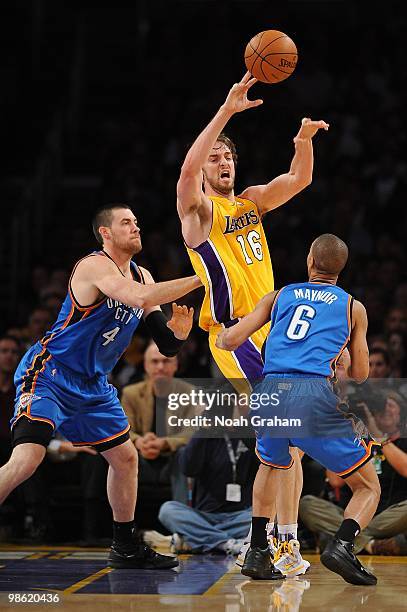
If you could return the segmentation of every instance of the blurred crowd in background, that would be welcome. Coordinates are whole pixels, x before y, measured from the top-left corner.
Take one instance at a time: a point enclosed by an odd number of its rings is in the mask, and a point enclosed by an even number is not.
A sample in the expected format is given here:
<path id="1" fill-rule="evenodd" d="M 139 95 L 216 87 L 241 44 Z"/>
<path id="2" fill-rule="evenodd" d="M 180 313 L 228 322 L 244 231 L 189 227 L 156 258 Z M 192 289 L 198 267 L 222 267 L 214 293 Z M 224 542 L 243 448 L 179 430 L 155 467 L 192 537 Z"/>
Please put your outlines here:
<path id="1" fill-rule="evenodd" d="M 255 85 L 251 96 L 264 98 L 263 106 L 234 117 L 225 130 L 236 143 L 238 154 L 236 194 L 248 185 L 265 182 L 288 170 L 293 153 L 292 141 L 304 116 L 328 121 L 331 130 L 314 138 L 315 165 L 313 182 L 302 194 L 264 219 L 277 287 L 305 278 L 309 243 L 322 232 L 335 233 L 348 243 L 350 260 L 340 279 L 341 286 L 365 304 L 369 319 L 368 341 L 371 352 L 371 378 L 387 379 L 402 406 L 406 402 L 407 387 L 396 379 L 407 378 L 407 289 L 406 258 L 407 212 L 404 201 L 407 187 L 406 135 L 402 111 L 406 105 L 406 68 L 401 60 L 404 23 L 393 10 L 386 11 L 386 26 L 377 37 L 383 14 L 372 6 L 368 12 L 351 2 L 292 2 L 284 10 L 261 1 L 158 1 L 153 8 L 142 0 L 131 10 L 88 9 L 84 3 L 71 3 L 58 10 L 45 0 L 29 8 L 18 2 L 5 35 L 17 72 L 3 99 L 13 132 L 2 187 L 10 202 L 18 200 L 16 193 L 31 181 L 39 158 L 50 152 L 58 158 L 58 167 L 41 179 L 45 183 L 41 240 L 29 242 L 26 266 L 14 277 L 15 297 L 1 319 L 0 359 L 2 461 L 6 461 L 9 418 L 12 410 L 12 376 L 22 352 L 45 334 L 53 322 L 65 296 L 71 268 L 78 259 L 96 247 L 89 224 L 96 207 L 108 201 L 131 203 L 140 222 L 143 250 L 137 259 L 159 281 L 191 273 L 176 211 L 176 181 L 188 146 L 213 116 L 232 84 L 244 74 L 243 52 L 248 39 L 262 29 L 277 28 L 292 36 L 299 49 L 299 64 L 293 76 L 277 86 Z M 206 336 L 196 325 L 179 357 L 177 376 L 185 379 L 218 375 L 209 353 Z M 141 329 L 111 375 L 111 380 L 119 389 L 144 380 L 144 354 L 149 338 Z M 33 95 L 29 112 L 23 112 L 25 90 L 35 79 L 40 85 Z M 46 142 L 51 117 L 58 116 L 58 138 Z M 195 307 L 197 319 L 202 292 L 198 290 L 184 300 Z M 20 21 L 24 24 L 19 37 L 12 36 Z M 24 211 L 20 202 L 10 214 Z M 10 71 L 3 74 L 6 83 L 12 79 Z M 31 206 L 25 194 L 24 207 Z"/>

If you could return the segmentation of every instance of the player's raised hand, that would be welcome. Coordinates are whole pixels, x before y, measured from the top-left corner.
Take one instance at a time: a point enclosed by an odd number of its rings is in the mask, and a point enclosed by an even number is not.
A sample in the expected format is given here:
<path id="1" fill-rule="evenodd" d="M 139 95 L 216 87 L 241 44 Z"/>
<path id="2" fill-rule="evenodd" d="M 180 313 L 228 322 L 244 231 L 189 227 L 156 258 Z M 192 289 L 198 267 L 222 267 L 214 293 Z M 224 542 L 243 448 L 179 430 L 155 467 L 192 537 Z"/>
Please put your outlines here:
<path id="1" fill-rule="evenodd" d="M 263 100 L 259 99 L 253 100 L 249 100 L 247 96 L 249 90 L 257 81 L 257 79 L 252 77 L 251 72 L 246 72 L 241 81 L 234 84 L 230 90 L 224 103 L 223 108 L 232 114 L 256 107 L 262 104 Z"/>
<path id="2" fill-rule="evenodd" d="M 326 132 L 329 128 L 329 124 L 322 120 L 314 121 L 309 118 L 303 118 L 302 120 L 300 129 L 297 135 L 294 139 L 294 143 L 299 139 L 312 139 L 318 131 L 320 129 L 324 129 Z"/>
<path id="3" fill-rule="evenodd" d="M 181 340 L 185 340 L 188 336 L 192 327 L 194 310 L 192 307 L 189 310 L 187 306 L 180 306 L 173 302 L 172 307 L 172 317 L 167 323 L 167 327 L 174 333 L 175 337 Z"/>

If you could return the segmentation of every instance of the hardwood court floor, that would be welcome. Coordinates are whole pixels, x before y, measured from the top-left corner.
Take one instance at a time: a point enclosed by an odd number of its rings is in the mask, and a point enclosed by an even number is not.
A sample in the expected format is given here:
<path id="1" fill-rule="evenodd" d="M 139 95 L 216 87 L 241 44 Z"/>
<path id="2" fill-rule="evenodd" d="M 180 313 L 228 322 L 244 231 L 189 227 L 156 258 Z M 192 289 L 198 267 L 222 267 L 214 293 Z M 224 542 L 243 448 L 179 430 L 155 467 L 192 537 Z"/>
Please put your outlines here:
<path id="1" fill-rule="evenodd" d="M 407 557 L 362 557 L 363 561 L 379 577 L 376 587 L 359 587 L 350 585 L 321 566 L 318 555 L 312 554 L 303 555 L 311 562 L 311 568 L 304 577 L 282 581 L 252 581 L 241 575 L 232 558 L 216 555 L 180 555 L 180 567 L 170 571 L 114 570 L 106 566 L 107 550 L 63 547 L 22 547 L 1 545 L 0 550 L 0 609 L 5 611 L 20 609 L 75 611 L 118 612 L 194 611 L 217 612 L 294 612 L 298 610 L 342 611 L 373 610 L 377 612 L 407 610 Z M 61 602 L 47 604 L 9 603 L 8 593 L 23 593 L 32 594 L 57 593 Z"/>

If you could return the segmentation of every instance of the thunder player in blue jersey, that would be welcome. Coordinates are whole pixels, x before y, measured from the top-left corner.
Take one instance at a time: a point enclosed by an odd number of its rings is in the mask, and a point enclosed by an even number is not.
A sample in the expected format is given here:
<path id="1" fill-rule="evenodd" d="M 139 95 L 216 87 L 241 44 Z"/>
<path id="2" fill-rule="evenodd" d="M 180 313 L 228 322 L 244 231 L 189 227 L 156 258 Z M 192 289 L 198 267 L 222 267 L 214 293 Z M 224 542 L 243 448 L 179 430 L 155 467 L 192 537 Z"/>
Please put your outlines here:
<path id="1" fill-rule="evenodd" d="M 251 313 L 234 326 L 221 332 L 217 340 L 217 347 L 233 351 L 258 329 L 271 319 L 271 329 L 267 339 L 263 382 L 255 389 L 257 399 L 262 392 L 267 399 L 252 420 L 256 431 L 257 444 L 256 452 L 261 462 L 253 490 L 253 511 L 251 544 L 245 558 L 242 573 L 256 579 L 277 579 L 276 569 L 273 565 L 266 537 L 266 524 L 269 519 L 269 510 L 275 496 L 277 469 L 290 469 L 293 463 L 289 450 L 290 446 L 298 447 L 327 468 L 344 478 L 354 494 L 344 512 L 344 519 L 334 539 L 325 549 L 320 560 L 329 569 L 340 574 L 348 583 L 369 585 L 376 584 L 376 577 L 360 564 L 353 552 L 353 542 L 358 533 L 368 525 L 376 510 L 380 496 L 380 485 L 373 464 L 369 462 L 375 442 L 356 433 L 350 421 L 338 407 L 339 401 L 332 388 L 337 362 L 341 359 L 346 364 L 348 376 L 360 384 L 367 378 L 369 370 L 368 350 L 366 338 L 367 318 L 364 306 L 335 284 L 348 258 L 348 249 L 344 242 L 332 234 L 324 234 L 316 239 L 311 246 L 307 261 L 309 281 L 286 286 L 265 296 Z M 290 418 L 300 418 L 303 427 L 291 427 L 289 433 L 281 427 L 274 438 L 270 425 L 275 423 L 266 419 L 272 416 L 284 417 L 290 425 Z M 288 542 L 286 559 L 295 563 L 295 550 Z"/>
<path id="2" fill-rule="evenodd" d="M 54 431 L 58 430 L 75 445 L 91 446 L 102 454 L 109 464 L 107 483 L 108 498 L 113 512 L 113 542 L 108 562 L 114 568 L 168 569 L 179 565 L 175 558 L 157 554 L 135 538 L 134 514 L 136 502 L 138 454 L 129 437 L 129 423 L 118 399 L 116 389 L 108 382 L 107 377 L 128 345 L 143 317 L 161 353 L 170 356 L 175 355 L 187 337 L 192 325 L 193 310 L 173 304 L 173 316 L 168 322 L 158 305 L 177 299 L 201 285 L 196 276 L 159 283 L 155 283 L 150 273 L 133 262 L 131 258 L 141 250 L 140 231 L 135 217 L 129 206 L 118 204 L 100 209 L 94 217 L 93 230 L 102 247 L 76 263 L 70 278 L 68 292 L 56 322 L 44 338 L 29 349 L 20 362 L 15 377 L 16 391 L 15 412 L 12 421 L 13 451 L 9 462 L 0 469 L 0 503 L 17 486 L 32 475 L 43 459 Z"/>

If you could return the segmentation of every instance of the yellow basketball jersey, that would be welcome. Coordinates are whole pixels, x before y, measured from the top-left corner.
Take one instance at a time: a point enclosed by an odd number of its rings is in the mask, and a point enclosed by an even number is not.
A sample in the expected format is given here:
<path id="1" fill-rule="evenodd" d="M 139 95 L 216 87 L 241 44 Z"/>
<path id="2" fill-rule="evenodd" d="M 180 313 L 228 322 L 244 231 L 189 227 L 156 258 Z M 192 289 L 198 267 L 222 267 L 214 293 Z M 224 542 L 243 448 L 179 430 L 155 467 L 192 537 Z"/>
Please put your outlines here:
<path id="1" fill-rule="evenodd" d="M 274 289 L 274 281 L 270 255 L 259 212 L 255 203 L 247 199 L 237 198 L 232 202 L 222 197 L 211 197 L 212 205 L 212 226 L 208 239 L 196 248 L 187 248 L 194 269 L 205 287 L 205 295 L 200 314 L 200 326 L 205 330 L 209 331 L 211 327 L 242 317 L 252 311 L 263 296 Z"/>

